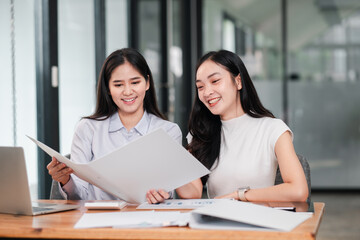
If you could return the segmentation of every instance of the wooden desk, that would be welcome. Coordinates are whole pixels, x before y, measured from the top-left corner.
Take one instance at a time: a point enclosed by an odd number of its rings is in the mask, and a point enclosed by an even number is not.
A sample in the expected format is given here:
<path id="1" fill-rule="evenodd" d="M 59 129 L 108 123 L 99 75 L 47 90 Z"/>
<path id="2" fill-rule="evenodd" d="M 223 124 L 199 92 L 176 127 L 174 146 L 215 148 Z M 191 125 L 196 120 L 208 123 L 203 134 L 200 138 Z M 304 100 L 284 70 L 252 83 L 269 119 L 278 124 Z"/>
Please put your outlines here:
<path id="1" fill-rule="evenodd" d="M 50 239 L 241 239 L 286 239 L 315 239 L 323 214 L 325 204 L 316 202 L 314 206 L 315 211 L 313 216 L 307 220 L 290 232 L 272 232 L 250 231 L 214 230 L 198 230 L 185 227 L 172 227 L 144 229 L 121 229 L 105 228 L 83 229 L 74 229 L 73 226 L 87 210 L 83 207 L 70 211 L 37 216 L 33 217 L 7 214 L 0 214 L 0 238 L 19 238 Z M 135 208 L 127 207 L 121 211 L 131 211 Z M 53 201 L 48 200 L 46 201 L 63 203 L 67 201 L 59 200 Z M 73 201 L 68 201 L 70 203 L 80 203 Z"/>

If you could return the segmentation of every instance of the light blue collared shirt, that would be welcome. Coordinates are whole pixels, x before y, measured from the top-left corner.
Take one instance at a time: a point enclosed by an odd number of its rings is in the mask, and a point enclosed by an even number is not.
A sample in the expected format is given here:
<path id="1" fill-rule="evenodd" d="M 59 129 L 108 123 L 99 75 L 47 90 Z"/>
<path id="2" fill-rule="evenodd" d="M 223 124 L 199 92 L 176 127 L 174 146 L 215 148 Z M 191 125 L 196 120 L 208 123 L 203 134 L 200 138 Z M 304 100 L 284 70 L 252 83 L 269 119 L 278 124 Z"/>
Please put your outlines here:
<path id="1" fill-rule="evenodd" d="M 71 150 L 71 160 L 78 163 L 86 163 L 99 158 L 133 141 L 138 138 L 159 128 L 161 128 L 170 135 L 173 139 L 181 144 L 182 142 L 182 134 L 178 125 L 174 123 L 167 121 L 145 111 L 141 119 L 136 126 L 129 131 L 124 127 L 117 112 L 115 113 L 107 119 L 101 121 L 86 119 L 82 119 L 79 123 L 74 134 Z M 72 173 L 70 179 L 62 188 L 61 192 L 62 196 L 68 199 L 97 200 L 113 200 L 117 199 L 116 197 L 79 178 Z"/>

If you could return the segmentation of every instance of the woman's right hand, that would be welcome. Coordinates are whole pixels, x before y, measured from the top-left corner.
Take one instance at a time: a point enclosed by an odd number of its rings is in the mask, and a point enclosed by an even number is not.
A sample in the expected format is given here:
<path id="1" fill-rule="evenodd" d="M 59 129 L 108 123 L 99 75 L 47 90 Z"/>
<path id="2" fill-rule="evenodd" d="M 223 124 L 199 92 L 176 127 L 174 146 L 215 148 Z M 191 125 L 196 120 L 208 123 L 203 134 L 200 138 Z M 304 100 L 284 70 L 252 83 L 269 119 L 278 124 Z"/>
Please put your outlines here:
<path id="1" fill-rule="evenodd" d="M 65 164 L 60 162 L 54 157 L 53 157 L 51 162 L 47 165 L 48 172 L 52 177 L 55 181 L 60 182 L 62 186 L 66 184 L 69 180 L 70 178 L 70 174 L 73 173 L 73 170 L 65 165 Z"/>
<path id="2" fill-rule="evenodd" d="M 158 190 L 158 191 L 153 189 L 151 190 L 149 190 L 146 194 L 146 198 L 148 203 L 150 204 L 154 204 L 163 202 L 165 200 L 170 198 L 170 194 L 162 189 Z"/>

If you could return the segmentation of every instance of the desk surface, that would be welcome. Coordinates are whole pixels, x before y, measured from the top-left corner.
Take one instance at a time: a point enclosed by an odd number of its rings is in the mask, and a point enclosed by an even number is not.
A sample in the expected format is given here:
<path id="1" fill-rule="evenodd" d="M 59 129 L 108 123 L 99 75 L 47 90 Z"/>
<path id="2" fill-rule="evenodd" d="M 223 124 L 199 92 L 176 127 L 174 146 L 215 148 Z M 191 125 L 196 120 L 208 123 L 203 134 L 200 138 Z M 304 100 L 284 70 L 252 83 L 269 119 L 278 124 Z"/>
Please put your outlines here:
<path id="1" fill-rule="evenodd" d="M 302 239 L 315 239 L 323 214 L 325 204 L 316 202 L 314 205 L 314 213 L 312 217 L 301 224 L 290 232 L 273 232 L 251 231 L 215 230 L 199 230 L 186 227 L 172 227 L 144 229 L 121 229 L 105 228 L 83 229 L 74 229 L 73 226 L 87 210 L 83 207 L 76 210 L 69 211 L 37 216 L 25 216 L 6 214 L 0 214 L 0 238 L 32 238 L 39 239 L 43 238 L 80 239 L 235 239 L 239 238 L 244 239 L 262 239 L 266 236 L 266 239 Z M 72 203 L 79 203 L 79 201 L 48 200 L 45 202 Z M 121 211 L 132 211 L 135 207 L 126 207 Z"/>

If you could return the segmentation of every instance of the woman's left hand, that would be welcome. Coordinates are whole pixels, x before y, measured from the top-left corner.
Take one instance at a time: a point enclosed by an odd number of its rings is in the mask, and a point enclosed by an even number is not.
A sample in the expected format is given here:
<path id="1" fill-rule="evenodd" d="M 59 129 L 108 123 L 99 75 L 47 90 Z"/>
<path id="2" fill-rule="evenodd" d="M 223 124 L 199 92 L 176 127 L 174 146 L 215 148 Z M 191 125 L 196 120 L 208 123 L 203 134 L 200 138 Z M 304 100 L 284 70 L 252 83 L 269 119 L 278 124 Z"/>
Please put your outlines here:
<path id="1" fill-rule="evenodd" d="M 147 201 L 149 204 L 153 204 L 162 202 L 166 199 L 168 199 L 170 198 L 170 194 L 162 189 L 158 190 L 150 190 L 146 193 L 146 197 Z"/>

